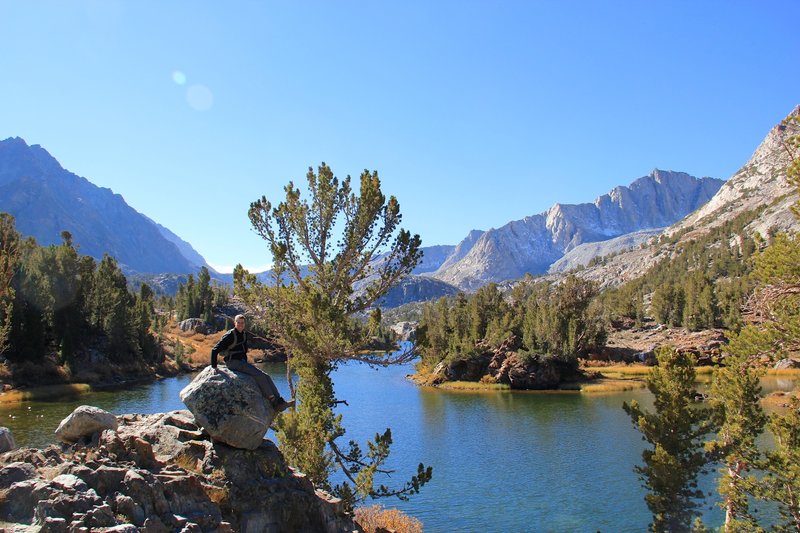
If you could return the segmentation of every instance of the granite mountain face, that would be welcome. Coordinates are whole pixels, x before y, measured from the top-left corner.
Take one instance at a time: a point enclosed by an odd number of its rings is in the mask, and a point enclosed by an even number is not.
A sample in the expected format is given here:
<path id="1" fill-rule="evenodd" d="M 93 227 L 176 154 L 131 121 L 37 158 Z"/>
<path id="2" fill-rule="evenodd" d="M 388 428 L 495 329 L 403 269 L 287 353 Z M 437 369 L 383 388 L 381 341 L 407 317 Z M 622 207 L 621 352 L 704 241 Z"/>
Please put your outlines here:
<path id="1" fill-rule="evenodd" d="M 428 275 L 467 290 L 473 290 L 487 283 L 519 278 L 527 273 L 540 274 L 571 250 L 584 243 L 603 241 L 629 233 L 669 226 L 703 205 L 718 191 L 724 182 L 714 178 L 697 178 L 681 172 L 655 170 L 649 175 L 638 179 L 629 186 L 618 186 L 592 203 L 576 204 L 555 204 L 545 212 L 508 223 L 500 228 L 483 232 L 473 231 L 458 246 L 438 270 Z"/>
<path id="2" fill-rule="evenodd" d="M 748 229 L 751 233 L 795 229 L 798 225 L 787 207 L 797 198 L 794 189 L 786 180 L 785 169 L 789 159 L 783 144 L 786 137 L 796 133 L 796 126 L 776 125 L 744 166 L 726 182 L 711 178 L 696 178 L 681 172 L 656 170 L 626 186 L 619 186 L 589 204 L 556 204 L 544 212 L 486 231 L 472 230 L 459 245 L 426 247 L 423 261 L 385 304 L 392 305 L 451 294 L 454 289 L 473 290 L 488 282 L 514 280 L 528 273 L 553 275 L 587 263 L 593 257 L 615 252 L 614 258 L 581 271 L 580 275 L 600 282 L 604 286 L 618 284 L 639 275 L 670 251 L 663 246 L 653 246 L 654 235 L 683 233 L 682 240 L 690 238 L 741 213 L 767 206 Z M 69 230 L 81 253 L 98 257 L 108 252 L 133 272 L 196 272 L 203 258 L 178 236 L 132 209 L 117 195 L 63 169 L 43 148 L 14 138 L 0 141 L 0 210 L 15 215 L 20 233 L 36 237 L 40 244 L 60 243 L 60 231 Z M 431 278 L 443 282 L 431 285 Z M 799 106 L 792 114 L 800 114 Z"/>
<path id="3" fill-rule="evenodd" d="M 798 199 L 797 191 L 788 181 L 786 170 L 791 159 L 784 143 L 788 137 L 800 134 L 800 127 L 796 122 L 788 125 L 780 124 L 772 129 L 745 165 L 726 182 L 707 204 L 663 231 L 663 236 L 676 238 L 660 244 L 654 241 L 650 246 L 633 249 L 615 256 L 603 264 L 596 265 L 579 272 L 580 277 L 596 281 L 603 287 L 619 285 L 642 275 L 660 260 L 670 257 L 676 246 L 706 234 L 712 229 L 741 215 L 764 208 L 744 229 L 748 235 L 758 234 L 765 236 L 771 232 L 800 232 L 800 223 L 793 215 L 789 207 Z M 791 112 L 790 116 L 800 116 L 800 105 Z"/>
<path id="4" fill-rule="evenodd" d="M 80 253 L 100 260 L 106 253 L 116 258 L 126 272 L 153 273 L 193 273 L 206 264 L 202 258 L 190 245 L 129 206 L 121 195 L 113 193 L 110 189 L 97 187 L 86 179 L 67 171 L 40 145 L 28 145 L 22 138 L 10 138 L 0 142 L 0 211 L 7 212 L 15 217 L 17 230 L 24 236 L 33 236 L 40 245 L 61 244 L 61 231 L 69 231 Z M 179 247 L 184 247 L 185 255 Z"/>

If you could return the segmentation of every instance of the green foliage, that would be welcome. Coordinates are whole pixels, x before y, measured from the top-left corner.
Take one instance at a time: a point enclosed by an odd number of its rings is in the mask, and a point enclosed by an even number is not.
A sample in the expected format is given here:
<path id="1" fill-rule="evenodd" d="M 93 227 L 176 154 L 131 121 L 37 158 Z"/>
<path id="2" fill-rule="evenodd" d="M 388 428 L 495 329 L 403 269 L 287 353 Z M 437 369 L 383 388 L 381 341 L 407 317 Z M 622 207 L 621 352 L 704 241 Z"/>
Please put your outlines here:
<path id="1" fill-rule="evenodd" d="M 763 431 L 766 421 L 766 417 L 759 403 L 761 391 L 760 379 L 764 372 L 753 365 L 746 355 L 726 357 L 725 365 L 715 370 L 710 391 L 710 403 L 715 424 L 718 428 L 714 439 L 706 443 L 706 449 L 712 458 L 721 463 L 719 486 L 719 492 L 723 499 L 720 504 L 726 511 L 726 531 L 754 531 L 757 525 L 754 517 L 749 511 L 749 496 L 754 478 L 751 472 L 758 463 L 760 452 L 755 441 Z"/>
<path id="2" fill-rule="evenodd" d="M 215 306 L 223 306 L 227 304 L 228 298 L 228 293 L 226 288 L 212 286 L 210 274 L 206 266 L 202 266 L 196 278 L 190 273 L 185 284 L 179 284 L 175 300 L 177 319 L 181 321 L 190 318 L 200 318 L 208 323 L 213 323 L 213 310 Z"/>
<path id="3" fill-rule="evenodd" d="M 94 283 L 91 295 L 92 303 L 92 317 L 93 325 L 108 336 L 111 346 L 111 358 L 119 360 L 128 357 L 134 348 L 134 335 L 131 308 L 135 301 L 127 290 L 127 282 L 115 259 L 106 255 L 101 261 L 97 268 L 94 279 Z"/>
<path id="4" fill-rule="evenodd" d="M 315 173 L 310 167 L 307 176 L 309 199 L 305 199 L 291 181 L 285 188 L 285 199 L 276 208 L 264 197 L 252 203 L 248 214 L 255 231 L 267 241 L 273 256 L 274 285 L 261 284 L 238 264 L 234 272 L 234 291 L 255 309 L 260 309 L 273 334 L 289 355 L 288 363 L 298 376 L 297 391 L 298 409 L 283 414 L 276 423 L 281 447 L 289 462 L 303 470 L 315 484 L 334 490 L 351 506 L 358 498 L 414 494 L 429 479 L 429 475 L 417 475 L 401 489 L 389 492 L 375 487 L 373 478 L 388 453 L 389 438 L 375 441 L 375 452 L 362 455 L 358 446 L 344 453 L 335 442 L 345 434 L 340 415 L 333 413 L 336 400 L 330 375 L 337 363 L 351 359 L 382 365 L 408 360 L 410 353 L 396 357 L 389 354 L 359 355 L 359 350 L 370 343 L 370 331 L 356 316 L 362 314 L 417 265 L 421 257 L 419 237 L 399 228 L 401 218 L 398 200 L 382 193 L 377 172 L 362 172 L 357 195 L 351 188 L 349 176 L 341 182 L 324 162 Z M 329 476 L 338 466 L 350 482 L 330 488 Z M 381 261 L 372 261 L 383 253 Z"/>
<path id="5" fill-rule="evenodd" d="M 703 451 L 702 440 L 711 428 L 703 411 L 692 407 L 693 387 L 695 378 L 694 359 L 690 354 L 679 352 L 670 346 L 663 346 L 656 351 L 658 366 L 648 375 L 647 386 L 654 397 L 655 412 L 644 411 L 636 401 L 622 404 L 634 425 L 653 448 L 642 451 L 644 465 L 634 467 L 648 491 L 645 500 L 653 516 L 650 529 L 655 532 L 671 532 L 690 531 L 693 519 L 698 515 L 703 493 L 697 487 L 697 478 L 707 461 Z"/>
<path id="6" fill-rule="evenodd" d="M 754 239 L 746 234 L 745 227 L 760 215 L 764 207 L 744 213 L 696 238 L 678 243 L 680 233 L 661 240 L 661 245 L 671 244 L 674 248 L 671 253 L 648 270 L 646 274 L 617 288 L 606 290 L 600 297 L 604 315 L 612 320 L 627 317 L 641 322 L 644 316 L 644 296 L 651 293 L 650 315 L 661 323 L 673 326 L 684 326 L 693 331 L 722 325 L 736 332 L 742 326 L 741 307 L 753 284 L 748 275 L 753 265 L 751 259 L 757 247 Z"/>
<path id="7" fill-rule="evenodd" d="M 14 306 L 15 291 L 13 285 L 13 278 L 20 262 L 19 235 L 15 228 L 14 217 L 6 213 L 0 213 L 0 355 L 4 354 L 9 346 L 8 342 L 12 326 L 12 318 Z"/>
<path id="8" fill-rule="evenodd" d="M 477 345 L 493 348 L 510 338 L 521 339 L 520 350 L 530 356 L 555 359 L 577 366 L 577 356 L 605 345 L 606 331 L 599 308 L 593 303 L 597 293 L 596 284 L 569 275 L 561 284 L 552 285 L 525 280 L 514 287 L 508 302 L 494 283 L 483 286 L 473 295 L 458 294 L 452 302 L 446 298 L 424 305 L 416 339 L 425 363 L 432 367 L 444 360 L 471 358 L 481 355 Z"/>
<path id="9" fill-rule="evenodd" d="M 126 280 L 115 260 L 107 256 L 97 265 L 92 257 L 80 256 L 74 246 L 69 232 L 62 232 L 62 245 L 41 247 L 31 239 L 20 241 L 11 216 L 0 214 L 0 265 L 3 274 L 0 278 L 0 331 L 8 357 L 14 361 L 39 361 L 46 353 L 57 353 L 65 367 L 73 367 L 76 354 L 88 336 L 106 335 L 110 343 L 109 357 L 122 361 L 132 356 L 143 355 L 151 356 L 158 353 L 157 345 L 149 331 L 154 313 L 152 291 L 144 284 L 136 298 L 128 292 Z"/>
<path id="10" fill-rule="evenodd" d="M 186 348 L 180 340 L 176 340 L 173 350 L 173 357 L 176 364 L 180 367 L 185 361 Z"/>
<path id="11" fill-rule="evenodd" d="M 759 498 L 777 503 L 782 522 L 773 526 L 773 530 L 779 532 L 800 531 L 800 400 L 793 398 L 786 415 L 774 414 L 769 419 L 769 428 L 775 438 L 775 449 L 766 452 L 764 460 L 759 465 L 764 472 L 764 476 L 754 481 L 754 493 Z"/>
<path id="12" fill-rule="evenodd" d="M 696 270 L 689 275 L 685 283 L 683 314 L 682 321 L 685 327 L 691 331 L 714 328 L 717 315 L 717 306 L 713 283 L 703 271 Z"/>
<path id="13" fill-rule="evenodd" d="M 755 440 L 762 431 L 767 420 L 759 404 L 760 394 L 759 378 L 762 373 L 755 364 L 765 357 L 773 359 L 795 353 L 800 344 L 800 243 L 797 238 L 780 234 L 772 237 L 769 245 L 763 252 L 756 254 L 752 277 L 758 287 L 748 301 L 748 310 L 756 321 L 747 325 L 731 339 L 729 349 L 732 354 L 725 367 L 718 370 L 712 386 L 712 404 L 720 426 L 716 439 L 707 444 L 708 449 L 723 462 L 723 474 L 719 484 L 726 513 L 726 531 L 752 531 L 761 530 L 748 508 L 748 498 L 752 496 L 777 504 L 782 522 L 772 526 L 773 531 L 800 531 L 800 400 L 794 398 L 786 415 L 774 414 L 769 418 L 769 428 L 775 439 L 775 448 L 763 454 L 756 448 Z M 787 138 L 785 147 L 791 158 L 787 171 L 791 183 L 800 189 L 800 164 L 798 160 L 799 134 Z M 783 127 L 798 121 L 798 116 L 788 118 Z M 795 204 L 793 211 L 800 219 L 800 211 Z M 761 470 L 761 475 L 752 475 L 751 470 Z"/>

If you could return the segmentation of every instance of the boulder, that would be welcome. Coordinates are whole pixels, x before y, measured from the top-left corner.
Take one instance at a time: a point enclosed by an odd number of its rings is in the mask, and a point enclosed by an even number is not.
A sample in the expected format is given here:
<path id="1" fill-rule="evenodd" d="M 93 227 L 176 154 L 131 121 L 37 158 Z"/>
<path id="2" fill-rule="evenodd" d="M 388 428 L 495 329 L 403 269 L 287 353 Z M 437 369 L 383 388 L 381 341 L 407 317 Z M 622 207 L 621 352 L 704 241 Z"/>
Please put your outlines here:
<path id="1" fill-rule="evenodd" d="M 192 414 L 199 425 L 215 440 L 237 448 L 253 450 L 259 447 L 276 413 L 264 399 L 253 377 L 235 372 L 222 366 L 215 369 L 208 367 L 180 392 L 180 398 Z"/>
<path id="2" fill-rule="evenodd" d="M 541 390 L 557 388 L 563 377 L 564 373 L 562 367 L 554 359 L 523 358 L 511 352 L 503 361 L 500 367 L 494 376 L 499 383 L 508 383 L 512 389 L 529 390 Z"/>
<path id="3" fill-rule="evenodd" d="M 117 418 L 112 414 L 96 407 L 88 406 L 79 406 L 66 418 L 61 422 L 55 432 L 56 436 L 62 441 L 69 444 L 75 443 L 82 439 L 91 439 L 95 433 L 99 433 L 107 429 L 116 430 L 118 426 Z"/>
<path id="4" fill-rule="evenodd" d="M 214 330 L 213 326 L 199 318 L 187 318 L 179 323 L 179 329 L 184 332 L 197 332 L 203 334 L 211 334 Z"/>
<path id="5" fill-rule="evenodd" d="M 800 360 L 796 359 L 786 358 L 788 359 L 782 359 L 775 363 L 774 368 L 777 369 L 795 369 L 800 368 Z"/>
<path id="6" fill-rule="evenodd" d="M 15 483 L 32 479 L 36 476 L 36 471 L 33 465 L 22 462 L 15 462 L 7 465 L 0 469 L 0 490 L 8 489 L 11 485 Z"/>
<path id="7" fill-rule="evenodd" d="M 16 445 L 13 436 L 11 432 L 8 428 L 4 427 L 0 427 L 0 453 L 6 452 L 16 448 Z"/>

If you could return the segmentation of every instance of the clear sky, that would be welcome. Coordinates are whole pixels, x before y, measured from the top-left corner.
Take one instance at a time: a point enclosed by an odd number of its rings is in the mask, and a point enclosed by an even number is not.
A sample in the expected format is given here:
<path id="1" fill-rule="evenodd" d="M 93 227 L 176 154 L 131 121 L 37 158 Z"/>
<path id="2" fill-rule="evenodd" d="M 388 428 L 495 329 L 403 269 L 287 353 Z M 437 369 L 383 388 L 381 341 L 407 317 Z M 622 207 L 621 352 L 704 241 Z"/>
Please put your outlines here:
<path id="1" fill-rule="evenodd" d="M 797 0 L 641 1 L 469 1 L 234 1 L 0 0 L 0 138 L 18 136 L 44 147 L 69 170 L 124 196 L 130 205 L 188 240 L 213 266 L 227 270 L 238 262 L 258 271 L 271 261 L 266 245 L 251 229 L 246 213 L 249 203 L 264 195 L 276 203 L 289 179 L 302 184 L 308 166 L 326 161 L 340 177 L 378 169 L 385 192 L 399 198 L 406 228 L 421 235 L 424 245 L 456 244 L 472 229 L 488 229 L 545 210 L 554 203 L 583 203 L 659 168 L 727 179 L 745 162 L 769 130 L 800 102 L 800 4 Z"/>

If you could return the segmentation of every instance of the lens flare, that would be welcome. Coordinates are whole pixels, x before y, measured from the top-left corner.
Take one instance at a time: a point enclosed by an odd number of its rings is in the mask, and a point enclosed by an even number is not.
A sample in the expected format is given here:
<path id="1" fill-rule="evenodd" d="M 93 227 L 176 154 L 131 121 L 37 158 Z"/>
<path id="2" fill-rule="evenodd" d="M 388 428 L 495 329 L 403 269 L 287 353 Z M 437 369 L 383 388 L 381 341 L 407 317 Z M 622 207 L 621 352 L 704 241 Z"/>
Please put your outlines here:
<path id="1" fill-rule="evenodd" d="M 204 85 L 197 84 L 189 87 L 186 95 L 187 101 L 192 108 L 198 111 L 207 111 L 213 106 L 213 95 L 209 88 Z"/>
<path id="2" fill-rule="evenodd" d="M 183 85 L 187 82 L 186 75 L 182 72 L 177 70 L 172 73 L 172 78 L 175 83 L 179 85 Z"/>

